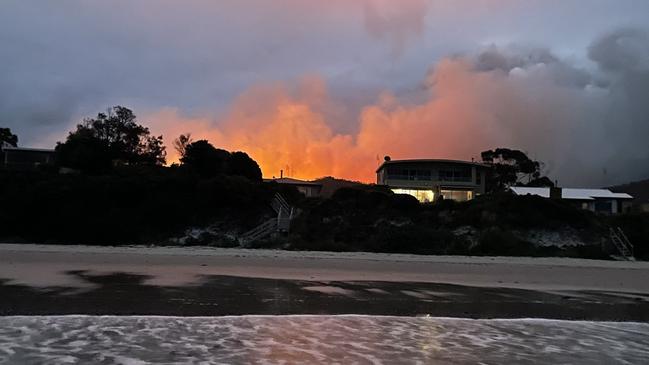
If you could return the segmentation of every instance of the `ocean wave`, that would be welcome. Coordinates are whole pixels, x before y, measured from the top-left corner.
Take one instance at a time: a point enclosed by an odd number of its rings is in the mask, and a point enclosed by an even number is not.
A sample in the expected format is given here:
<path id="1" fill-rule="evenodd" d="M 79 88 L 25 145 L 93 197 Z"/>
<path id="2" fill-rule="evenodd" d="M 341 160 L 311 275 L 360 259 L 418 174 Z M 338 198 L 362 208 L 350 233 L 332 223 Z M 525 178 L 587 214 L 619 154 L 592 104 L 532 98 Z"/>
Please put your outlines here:
<path id="1" fill-rule="evenodd" d="M 429 317 L 339 316 L 296 315 L 291 316 L 168 317 L 152 316 L 32 316 L 0 317 L 0 364 L 67 363 L 137 364 L 156 363 L 174 364 L 182 363 L 403 363 L 646 363 L 649 359 L 649 323 L 567 321 L 530 319 L 462 319 Z"/>

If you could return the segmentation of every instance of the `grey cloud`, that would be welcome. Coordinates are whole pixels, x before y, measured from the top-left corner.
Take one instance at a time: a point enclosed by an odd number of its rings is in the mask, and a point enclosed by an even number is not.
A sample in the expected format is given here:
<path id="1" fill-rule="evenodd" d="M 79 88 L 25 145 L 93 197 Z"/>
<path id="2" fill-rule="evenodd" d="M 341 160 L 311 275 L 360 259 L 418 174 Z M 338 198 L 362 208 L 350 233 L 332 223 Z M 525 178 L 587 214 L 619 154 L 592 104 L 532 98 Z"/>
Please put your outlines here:
<path id="1" fill-rule="evenodd" d="M 607 101 L 606 125 L 608 134 L 607 142 L 616 147 L 610 162 L 619 161 L 623 162 L 615 167 L 615 173 L 623 174 L 627 171 L 635 171 L 636 177 L 649 177 L 649 105 L 647 97 L 649 93 L 649 32 L 643 29 L 634 29 L 628 28 L 613 32 L 602 37 L 593 43 L 589 49 L 589 56 L 607 76 L 610 83 L 609 87 L 610 95 Z"/>
<path id="2" fill-rule="evenodd" d="M 593 76 L 587 71 L 566 62 L 555 55 L 548 48 L 528 47 L 513 45 L 504 48 L 493 45 L 477 55 L 474 59 L 474 67 L 479 71 L 491 71 L 498 70 L 509 73 L 517 69 L 524 70 L 529 70 L 535 67 L 542 67 L 546 69 L 546 76 L 551 77 L 553 81 L 559 84 L 580 87 L 584 87 L 593 82 Z"/>
<path id="3" fill-rule="evenodd" d="M 476 57 L 475 68 L 481 71 L 489 71 L 499 69 L 508 72 L 515 68 L 524 68 L 538 64 L 551 64 L 559 62 L 558 58 L 552 54 L 550 50 L 543 48 L 531 48 L 527 49 L 520 47 L 510 47 L 510 49 L 505 49 L 493 45 L 482 52 Z"/>
<path id="4" fill-rule="evenodd" d="M 467 90 L 467 94 L 479 95 L 482 102 L 480 112 L 484 119 L 483 124 L 495 118 L 493 129 L 496 135 L 484 136 L 484 143 L 495 146 L 503 143 L 527 151 L 534 157 L 546 162 L 547 173 L 565 186 L 605 186 L 649 177 L 649 104 L 646 99 L 649 94 L 649 70 L 641 66 L 649 45 L 643 29 L 626 29 L 605 34 L 593 42 L 589 48 L 595 67 L 558 55 L 547 48 L 511 44 L 504 46 L 491 45 L 476 53 L 451 57 L 469 62 L 475 75 L 487 77 L 491 84 L 486 88 L 482 85 L 474 92 Z M 428 80 L 435 83 L 435 67 L 430 70 Z M 435 91 L 436 84 L 428 84 L 428 90 Z"/>
<path id="5" fill-rule="evenodd" d="M 636 28 L 629 28 L 608 33 L 595 40 L 589 48 L 589 56 L 598 68 L 592 69 L 577 67 L 546 49 L 528 48 L 517 46 L 501 47 L 491 46 L 473 58 L 476 72 L 503 72 L 511 79 L 523 74 L 527 78 L 517 80 L 529 104 L 538 106 L 547 103 L 546 108 L 540 116 L 532 110 L 522 113 L 506 112 L 511 109 L 518 110 L 527 108 L 520 105 L 504 106 L 504 114 L 521 120 L 502 120 L 501 128 L 513 134 L 514 140 L 549 161 L 550 174 L 568 184 L 587 184 L 599 186 L 640 179 L 649 177 L 649 104 L 646 99 L 649 92 L 649 39 L 645 30 Z M 555 138 L 548 136 L 549 131 Z"/>
<path id="6" fill-rule="evenodd" d="M 425 26 L 425 20 L 429 7 L 429 1 L 425 0 L 401 0 L 397 2 L 382 0 L 365 0 L 364 6 L 365 18 L 365 25 L 370 34 L 380 39 L 387 39 L 390 43 L 395 56 L 401 55 L 405 48 L 408 41 L 412 38 L 422 34 Z"/>
<path id="7" fill-rule="evenodd" d="M 67 129 L 81 119 L 116 104 L 128 105 L 140 113 L 168 106 L 180 107 L 187 113 L 219 113 L 239 94 L 257 82 L 291 79 L 314 71 L 332 78 L 353 68 L 363 75 L 363 68 L 357 66 L 371 61 L 390 65 L 390 60 L 379 61 L 386 54 L 384 46 L 375 42 L 363 46 L 368 34 L 354 32 L 356 25 L 343 17 L 344 22 L 331 26 L 340 16 L 338 9 L 330 10 L 319 2 L 310 7 L 303 1 L 287 0 L 261 4 L 255 1 L 194 1 L 180 2 L 164 0 L 94 2 L 70 1 L 50 2 L 9 0 L 3 3 L 0 15 L 0 124 L 9 126 L 20 135 L 22 143 L 47 146 L 57 139 L 51 135 L 59 130 L 58 138 L 64 137 Z M 363 22 L 362 7 L 356 6 L 358 22 Z M 348 80 L 345 87 L 353 88 L 354 82 Z"/>
<path id="8" fill-rule="evenodd" d="M 590 58 L 597 63 L 602 70 L 616 72 L 640 72 L 649 71 L 649 33 L 647 30 L 635 28 L 624 28 L 605 35 L 596 40 L 589 48 L 588 53 Z"/>

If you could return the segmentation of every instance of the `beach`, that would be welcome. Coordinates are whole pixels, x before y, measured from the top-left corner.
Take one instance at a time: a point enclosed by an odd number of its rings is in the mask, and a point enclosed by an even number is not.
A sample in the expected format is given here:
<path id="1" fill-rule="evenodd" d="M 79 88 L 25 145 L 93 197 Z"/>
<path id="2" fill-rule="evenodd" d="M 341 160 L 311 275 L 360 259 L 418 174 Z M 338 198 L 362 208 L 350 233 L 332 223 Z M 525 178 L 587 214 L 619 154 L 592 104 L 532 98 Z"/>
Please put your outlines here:
<path id="1" fill-rule="evenodd" d="M 114 247 L 0 244 L 0 296 L 7 298 L 0 303 L 0 315 L 54 315 L 61 314 L 209 316 L 218 315 L 359 314 L 413 316 L 429 315 L 468 318 L 538 318 L 623 321 L 649 321 L 649 263 L 552 258 L 468 257 L 400 255 L 365 253 L 298 252 L 265 250 L 220 249 L 199 247 Z"/>
<path id="2" fill-rule="evenodd" d="M 198 247 L 126 247 L 15 245 L 0 245 L 0 363 L 104 363 L 113 364 L 190 363 L 201 361 L 216 363 L 397 363 L 401 362 L 453 364 L 486 363 L 643 363 L 649 356 L 649 292 L 647 263 L 548 258 L 464 257 L 226 249 Z"/>

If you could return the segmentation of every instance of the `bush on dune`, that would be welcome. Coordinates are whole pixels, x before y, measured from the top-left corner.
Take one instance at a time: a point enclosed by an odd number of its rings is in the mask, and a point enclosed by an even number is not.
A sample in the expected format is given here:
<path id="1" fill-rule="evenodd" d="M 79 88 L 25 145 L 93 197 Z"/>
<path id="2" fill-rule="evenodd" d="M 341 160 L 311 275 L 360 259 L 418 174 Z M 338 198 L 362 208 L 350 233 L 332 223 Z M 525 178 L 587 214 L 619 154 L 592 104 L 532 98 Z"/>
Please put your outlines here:
<path id="1" fill-rule="evenodd" d="M 302 249 L 309 249 L 309 244 L 319 247 L 351 247 L 356 250 L 383 252 L 434 254 L 509 255 L 580 255 L 588 250 L 595 251 L 589 256 L 597 256 L 601 249 L 595 242 L 589 249 L 553 249 L 537 247 L 521 238 L 513 232 L 532 230 L 570 230 L 600 238 L 604 228 L 598 217 L 591 213 L 577 209 L 568 204 L 532 196 L 517 196 L 505 193 L 482 196 L 468 202 L 443 201 L 432 204 L 419 204 L 413 197 L 406 195 L 397 195 L 380 187 L 362 186 L 340 189 L 329 200 L 309 200 L 309 205 L 293 227 L 292 242 Z M 471 226 L 475 233 L 473 238 L 456 235 L 453 230 Z"/>
<path id="2" fill-rule="evenodd" d="M 257 219 L 266 212 L 271 192 L 263 185 L 238 176 L 221 176 L 206 180 L 199 179 L 169 170 L 127 171 L 123 170 L 114 174 L 95 176 L 0 172 L 0 204 L 3 208 L 0 212 L 0 237 L 19 239 L 23 241 L 61 243 L 114 244 L 153 243 L 192 226 L 209 224 L 213 220 L 231 221 L 234 227 L 255 225 Z"/>
<path id="3" fill-rule="evenodd" d="M 488 227 L 496 224 L 501 227 L 530 228 L 539 228 L 554 229 L 569 225 L 573 227 L 590 227 L 596 223 L 596 217 L 590 212 L 578 209 L 562 201 L 556 201 L 535 196 L 517 196 L 507 193 L 481 196 L 472 201 L 454 206 L 457 213 L 457 220 L 459 224 L 472 225 L 478 227 Z"/>

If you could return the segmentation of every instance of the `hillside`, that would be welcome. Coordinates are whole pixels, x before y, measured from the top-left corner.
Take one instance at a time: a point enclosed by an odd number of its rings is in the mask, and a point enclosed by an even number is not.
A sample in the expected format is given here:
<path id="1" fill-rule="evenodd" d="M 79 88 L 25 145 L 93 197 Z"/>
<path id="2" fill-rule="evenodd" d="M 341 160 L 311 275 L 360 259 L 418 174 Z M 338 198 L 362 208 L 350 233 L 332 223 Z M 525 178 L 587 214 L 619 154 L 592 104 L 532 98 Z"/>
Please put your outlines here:
<path id="1" fill-rule="evenodd" d="M 359 186 L 364 184 L 359 182 L 335 178 L 330 176 L 315 180 L 316 183 L 322 184 L 322 190 L 321 195 L 326 198 L 331 197 L 338 189 L 343 188 Z"/>
<path id="2" fill-rule="evenodd" d="M 649 179 L 633 182 L 626 184 L 615 186 L 608 188 L 612 191 L 617 192 L 623 192 L 632 195 L 637 203 L 649 203 Z"/>

